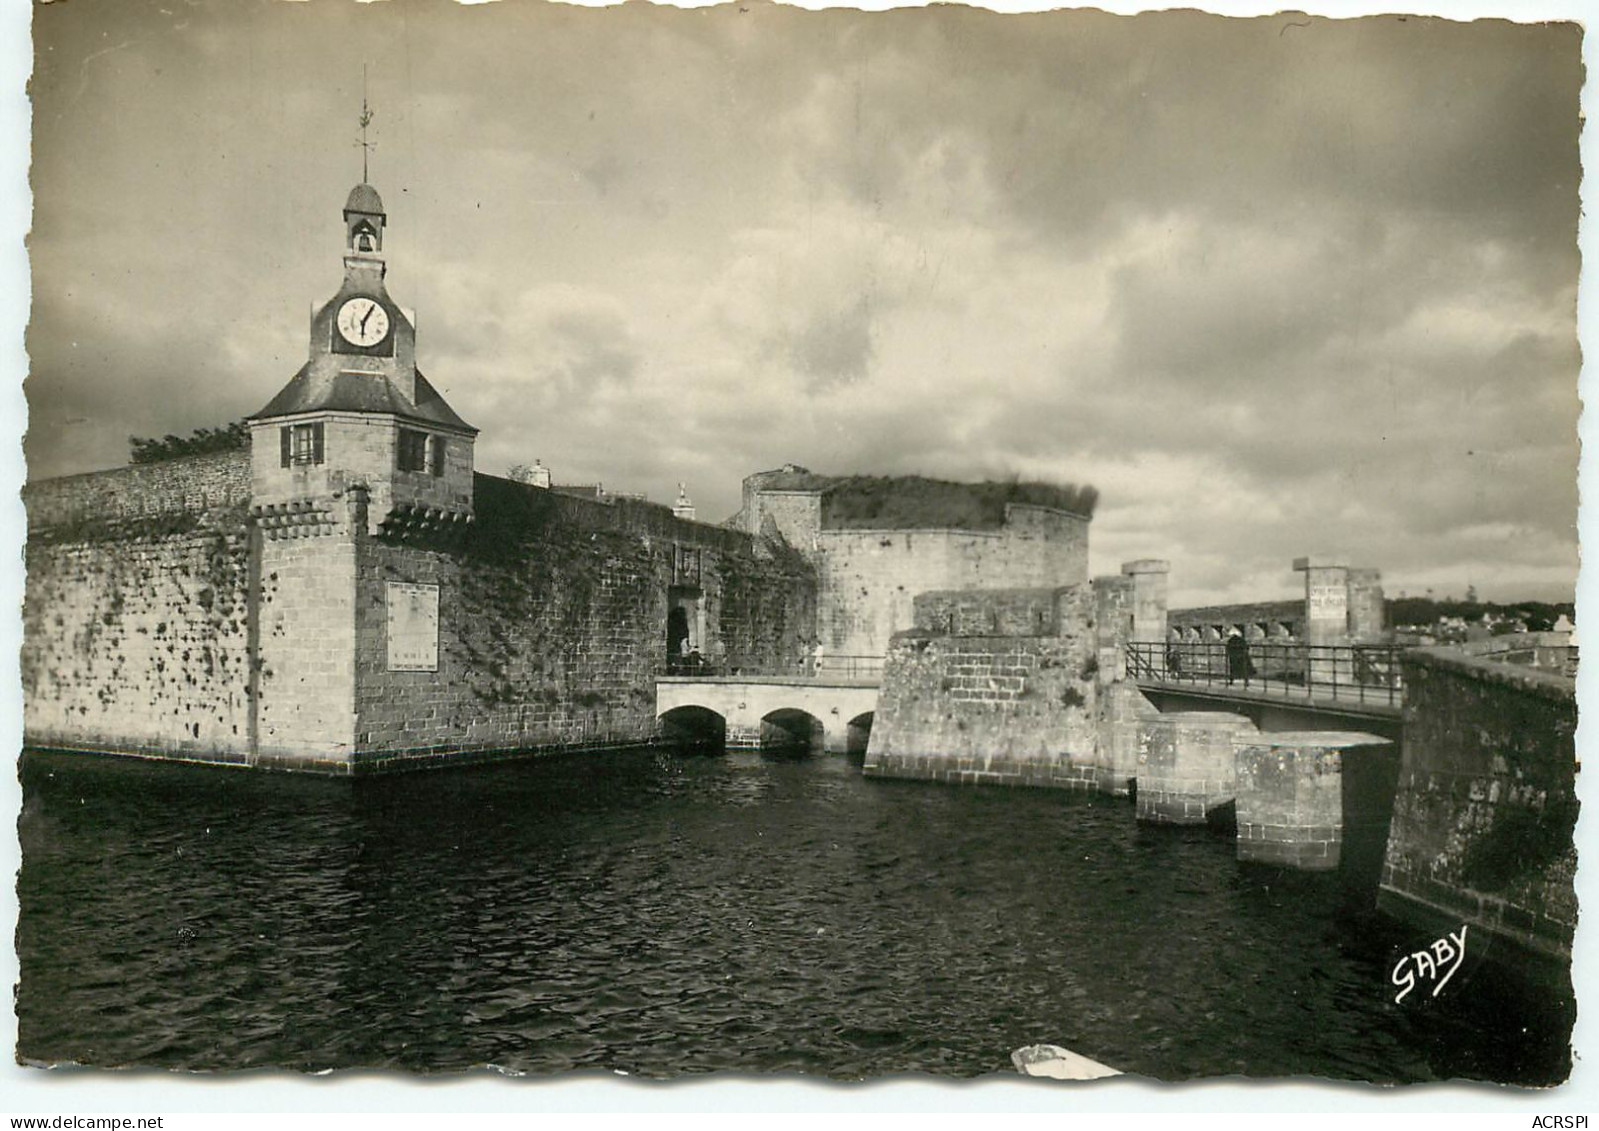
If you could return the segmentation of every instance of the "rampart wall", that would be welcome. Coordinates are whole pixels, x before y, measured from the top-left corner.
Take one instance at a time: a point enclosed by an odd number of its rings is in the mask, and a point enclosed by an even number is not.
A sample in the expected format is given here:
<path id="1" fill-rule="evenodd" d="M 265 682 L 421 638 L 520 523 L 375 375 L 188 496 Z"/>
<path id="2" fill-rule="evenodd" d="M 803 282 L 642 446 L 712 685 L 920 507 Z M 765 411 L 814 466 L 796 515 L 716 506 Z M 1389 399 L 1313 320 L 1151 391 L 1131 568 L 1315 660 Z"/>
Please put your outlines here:
<path id="1" fill-rule="evenodd" d="M 222 761 L 246 761 L 250 751 L 251 643 L 255 629 L 252 595 L 247 453 L 234 452 L 29 484 L 22 493 L 29 517 L 21 660 L 25 733 L 32 743 Z"/>
<path id="2" fill-rule="evenodd" d="M 250 454 L 247 449 L 31 482 L 21 489 L 30 529 L 55 528 L 179 513 L 195 514 L 216 509 L 245 506 L 250 502 L 251 482 Z"/>
<path id="3" fill-rule="evenodd" d="M 668 595 L 699 604 L 704 659 L 730 670 L 800 671 L 815 635 L 815 571 L 799 554 L 726 529 L 676 518 L 665 508 L 642 503 L 599 503 L 479 475 L 474 485 L 478 521 L 441 530 L 369 534 L 364 492 L 350 490 L 327 505 L 251 515 L 247 453 L 146 466 L 31 485 L 23 657 L 27 741 L 32 744 L 347 773 L 478 753 L 638 742 L 654 736 L 654 677 L 666 670 Z M 390 599 L 420 589 L 437 595 L 436 668 L 390 663 Z"/>
<path id="4" fill-rule="evenodd" d="M 480 477 L 479 522 L 464 546 L 437 547 L 373 540 L 360 547 L 357 628 L 357 745 L 365 768 L 448 752 L 563 748 L 643 742 L 655 735 L 655 677 L 666 670 L 668 591 L 673 587 L 699 592 L 706 632 L 700 649 L 708 662 L 729 669 L 800 671 L 814 625 L 814 583 L 803 561 L 756 556 L 751 540 L 714 527 L 672 519 L 660 525 L 637 507 L 612 506 L 497 481 L 486 490 Z M 437 586 L 440 625 L 437 672 L 391 670 L 385 648 L 389 584 Z"/>
<path id="5" fill-rule="evenodd" d="M 1382 908 L 1428 925 L 1471 923 L 1473 931 L 1493 935 L 1536 953 L 1568 962 L 1576 914 L 1574 826 L 1577 813 L 1574 680 L 1441 648 L 1407 652 L 1402 660 L 1406 699 L 1402 761 L 1379 899 Z"/>

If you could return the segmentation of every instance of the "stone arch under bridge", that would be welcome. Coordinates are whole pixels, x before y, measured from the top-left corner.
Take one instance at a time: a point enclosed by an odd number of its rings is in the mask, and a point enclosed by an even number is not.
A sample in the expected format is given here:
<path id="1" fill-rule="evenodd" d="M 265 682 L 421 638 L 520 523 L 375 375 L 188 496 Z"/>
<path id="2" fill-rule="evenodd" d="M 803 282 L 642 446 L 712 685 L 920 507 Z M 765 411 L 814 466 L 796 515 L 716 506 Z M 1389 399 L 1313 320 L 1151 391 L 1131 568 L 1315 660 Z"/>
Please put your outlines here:
<path id="1" fill-rule="evenodd" d="M 864 753 L 878 697 L 878 686 L 860 681 L 834 683 L 804 678 L 755 680 L 732 678 L 666 677 L 658 680 L 656 711 L 663 737 L 680 741 L 688 730 L 707 738 L 716 731 L 710 715 L 721 720 L 723 742 L 729 749 L 757 749 L 785 745 L 805 745 L 832 753 Z"/>

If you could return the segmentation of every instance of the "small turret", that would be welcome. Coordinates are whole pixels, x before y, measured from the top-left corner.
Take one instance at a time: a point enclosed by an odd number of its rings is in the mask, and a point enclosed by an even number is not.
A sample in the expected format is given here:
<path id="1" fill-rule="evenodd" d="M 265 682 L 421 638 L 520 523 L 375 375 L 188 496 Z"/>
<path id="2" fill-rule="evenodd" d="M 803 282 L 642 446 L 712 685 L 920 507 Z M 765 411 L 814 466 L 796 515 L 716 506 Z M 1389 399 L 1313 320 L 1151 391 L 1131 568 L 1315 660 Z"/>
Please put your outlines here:
<path id="1" fill-rule="evenodd" d="M 343 213 L 347 231 L 346 242 L 347 251 L 356 254 L 380 254 L 382 250 L 382 239 L 386 216 L 380 196 L 372 186 L 364 182 L 351 189 Z"/>

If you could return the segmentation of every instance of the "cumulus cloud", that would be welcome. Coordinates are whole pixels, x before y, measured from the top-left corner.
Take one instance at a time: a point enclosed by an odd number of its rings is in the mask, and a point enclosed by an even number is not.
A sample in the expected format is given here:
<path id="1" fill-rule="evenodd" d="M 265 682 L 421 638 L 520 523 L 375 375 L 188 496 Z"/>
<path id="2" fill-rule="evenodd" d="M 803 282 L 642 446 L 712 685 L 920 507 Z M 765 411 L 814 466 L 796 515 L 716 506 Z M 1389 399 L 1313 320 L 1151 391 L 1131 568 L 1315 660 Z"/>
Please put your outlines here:
<path id="1" fill-rule="evenodd" d="M 821 471 L 1041 477 L 1099 485 L 1093 564 L 1103 572 L 1129 557 L 1170 557 L 1177 600 L 1243 599 L 1292 591 L 1291 558 L 1325 549 L 1386 570 L 1392 590 L 1476 586 L 1498 596 L 1569 594 L 1575 572 L 1577 100 L 1581 74 L 1575 26 L 1409 20 L 1227 19 L 1195 13 L 997 15 L 979 10 L 591 9 L 528 5 L 160 6 L 81 0 L 36 11 L 34 317 L 31 333 L 29 471 L 45 476 L 120 463 L 127 437 L 218 424 L 260 407 L 304 358 L 306 306 L 337 288 L 341 200 L 359 170 L 353 122 L 364 58 L 377 119 L 372 174 L 389 207 L 390 292 L 418 312 L 421 367 L 481 434 L 484 471 L 541 458 L 562 478 L 669 496 L 686 480 L 703 516 L 732 513 L 742 475 L 793 459 Z"/>

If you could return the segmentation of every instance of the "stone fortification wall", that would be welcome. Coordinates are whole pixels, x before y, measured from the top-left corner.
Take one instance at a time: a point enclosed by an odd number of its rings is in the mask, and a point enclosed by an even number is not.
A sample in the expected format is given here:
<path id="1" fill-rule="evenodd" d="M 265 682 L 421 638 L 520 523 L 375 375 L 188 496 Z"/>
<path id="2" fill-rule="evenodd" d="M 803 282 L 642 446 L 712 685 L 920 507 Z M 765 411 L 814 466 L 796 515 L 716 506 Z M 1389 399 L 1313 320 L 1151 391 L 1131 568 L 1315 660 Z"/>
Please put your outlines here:
<path id="1" fill-rule="evenodd" d="M 31 484 L 23 491 L 29 514 L 21 662 L 25 740 L 31 744 L 222 761 L 247 761 L 250 748 L 250 649 L 253 631 L 247 453 L 238 452 L 160 463 Z"/>
<path id="2" fill-rule="evenodd" d="M 668 590 L 698 590 L 705 630 L 700 649 L 708 663 L 737 669 L 800 671 L 814 630 L 814 580 L 803 560 L 757 556 L 752 539 L 718 528 L 671 518 L 659 523 L 650 509 L 597 503 L 514 484 L 479 477 L 478 522 L 465 544 L 440 546 L 373 540 L 360 546 L 356 628 L 358 769 L 394 768 L 411 760 L 474 752 L 610 745 L 647 741 L 656 733 L 654 678 L 666 670 Z M 391 670 L 387 641 L 391 584 L 436 587 L 439 625 L 437 671 Z"/>
<path id="3" fill-rule="evenodd" d="M 882 657 L 892 635 L 915 624 L 913 602 L 918 594 L 938 590 L 986 590 L 1030 587 L 1053 588 L 1083 584 L 1087 579 L 1088 520 L 1076 515 L 1033 506 L 1013 505 L 1006 509 L 1006 525 L 997 531 L 953 530 L 822 530 L 817 539 L 820 580 L 818 631 L 826 655 Z"/>
<path id="4" fill-rule="evenodd" d="M 1404 656 L 1405 708 L 1402 760 L 1378 906 L 1431 927 L 1446 922 L 1514 942 L 1533 952 L 1568 962 L 1576 914 L 1574 824 L 1577 815 L 1574 681 L 1551 673 L 1498 663 L 1449 650 L 1428 648 Z"/>
<path id="5" fill-rule="evenodd" d="M 816 492 L 762 491 L 757 496 L 757 507 L 750 512 L 752 525 L 746 529 L 752 534 L 762 534 L 773 528 L 796 549 L 809 552 L 816 551 L 821 527 L 821 495 Z"/>
<path id="6" fill-rule="evenodd" d="M 540 499 L 545 514 L 575 528 L 669 539 L 682 544 L 734 553 L 748 552 L 753 544 L 750 537 L 738 530 L 674 516 L 669 507 L 643 500 L 611 497 L 603 501 L 587 497 L 563 494 L 480 474 L 476 478 L 478 492 L 488 489 L 494 497 L 489 507 L 502 506 L 505 492 L 540 492 L 529 498 Z"/>
<path id="7" fill-rule="evenodd" d="M 1095 597 L 1094 623 L 1096 630 L 1099 670 L 1099 681 L 1101 688 L 1126 676 L 1126 646 L 1133 637 L 1137 592 L 1132 578 L 1127 576 L 1107 576 L 1093 579 L 1092 584 Z"/>
<path id="8" fill-rule="evenodd" d="M 352 489 L 330 503 L 251 514 L 246 453 L 233 453 L 45 483 L 31 487 L 23 655 L 26 740 L 31 744 L 345 773 L 473 752 L 641 741 L 654 735 L 654 677 L 666 669 L 668 600 L 697 602 L 704 659 L 733 670 L 800 671 L 815 635 L 815 574 L 800 555 L 642 503 L 602 504 L 480 476 L 475 485 L 478 522 L 374 536 L 369 532 L 366 493 Z M 436 670 L 391 662 L 390 595 L 429 589 L 437 594 Z"/>
<path id="9" fill-rule="evenodd" d="M 250 451 L 240 450 L 26 483 L 21 492 L 31 529 L 46 529 L 181 513 L 192 514 L 220 508 L 242 507 L 250 501 Z"/>
<path id="10" fill-rule="evenodd" d="M 888 654 L 864 767 L 869 776 L 928 779 L 953 782 L 1095 788 L 1096 645 L 1092 620 L 1094 596 L 1087 584 L 1046 591 L 927 593 L 915 601 L 916 627 L 896 636 Z"/>

